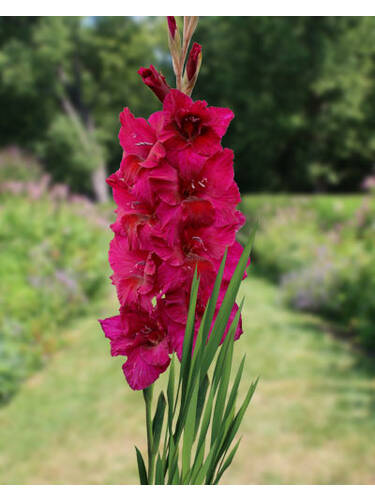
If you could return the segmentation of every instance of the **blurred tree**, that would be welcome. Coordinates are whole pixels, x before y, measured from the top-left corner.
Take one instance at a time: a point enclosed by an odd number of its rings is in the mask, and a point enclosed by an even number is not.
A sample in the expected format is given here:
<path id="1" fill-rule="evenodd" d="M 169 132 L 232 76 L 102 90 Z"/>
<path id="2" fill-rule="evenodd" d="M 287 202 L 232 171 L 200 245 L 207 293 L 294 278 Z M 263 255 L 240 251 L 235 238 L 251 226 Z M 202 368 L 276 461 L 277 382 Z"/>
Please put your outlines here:
<path id="1" fill-rule="evenodd" d="M 204 46 L 203 63 L 196 93 L 213 104 L 233 107 L 236 117 L 225 140 L 236 151 L 237 175 L 242 190 L 254 191 L 291 190 L 300 191 L 319 190 L 336 187 L 350 191 L 358 188 L 360 181 L 373 168 L 375 127 L 374 117 L 375 91 L 374 83 L 375 59 L 375 19 L 371 17 L 277 17 L 226 17 L 201 18 L 196 37 Z"/>
<path id="2" fill-rule="evenodd" d="M 2 110 L 0 121 L 1 144 L 17 143 L 37 151 L 56 180 L 68 182 L 74 190 L 94 193 L 97 199 L 103 201 L 107 199 L 106 180 L 106 163 L 119 162 L 120 150 L 117 144 L 118 114 L 125 105 L 142 114 L 155 110 L 158 104 L 147 88 L 143 88 L 137 72 L 139 66 L 148 62 L 157 63 L 161 57 L 154 47 L 162 45 L 159 19 L 145 19 L 141 21 L 128 17 L 83 18 L 75 17 L 44 17 L 40 18 L 0 18 L 0 103 Z"/>

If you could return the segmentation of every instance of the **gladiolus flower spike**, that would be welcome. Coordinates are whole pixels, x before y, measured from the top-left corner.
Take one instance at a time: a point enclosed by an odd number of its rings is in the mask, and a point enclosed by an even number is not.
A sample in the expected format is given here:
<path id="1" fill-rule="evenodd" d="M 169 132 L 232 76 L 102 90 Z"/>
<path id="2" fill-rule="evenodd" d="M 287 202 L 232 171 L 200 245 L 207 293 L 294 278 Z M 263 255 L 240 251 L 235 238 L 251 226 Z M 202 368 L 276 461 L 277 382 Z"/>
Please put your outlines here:
<path id="1" fill-rule="evenodd" d="M 235 413 L 234 406 L 243 367 L 242 361 L 226 404 L 234 341 L 242 335 L 241 305 L 235 303 L 236 295 L 249 263 L 252 237 L 244 250 L 236 240 L 236 235 L 246 219 L 236 207 L 240 201 L 240 193 L 234 179 L 233 152 L 222 147 L 221 141 L 234 115 L 230 109 L 208 106 L 205 101 L 194 101 L 186 93 L 169 87 L 164 78 L 154 67 L 139 69 L 142 79 L 163 103 L 163 108 L 146 119 L 135 118 L 127 107 L 120 115 L 121 128 L 119 138 L 123 153 L 120 168 L 108 178 L 116 205 L 116 220 L 111 226 L 114 234 L 109 251 L 109 262 L 113 272 L 111 279 L 116 289 L 120 306 L 118 315 L 99 321 L 106 336 L 110 341 L 112 356 L 126 356 L 123 371 L 129 386 L 135 390 L 144 390 L 148 444 L 148 471 L 138 448 L 137 458 L 141 484 L 216 484 L 232 460 L 238 443 L 225 458 L 256 385 L 252 385 L 240 409 Z M 194 43 L 186 65 L 184 81 L 189 94 L 194 85 L 200 67 L 201 45 Z M 160 394 L 154 418 L 151 423 L 152 383 L 170 366 L 167 396 Z M 178 30 L 175 18 L 167 17 L 170 42 L 176 39 Z M 211 429 L 211 449 L 204 458 L 204 445 L 209 425 Z M 175 384 L 175 352 L 181 363 L 178 384 Z M 159 449 L 166 405 L 167 417 L 163 447 Z M 183 20 L 195 29 L 197 18 Z M 192 445 L 196 442 L 195 457 L 192 457 Z M 211 381 L 207 373 L 214 364 Z"/>

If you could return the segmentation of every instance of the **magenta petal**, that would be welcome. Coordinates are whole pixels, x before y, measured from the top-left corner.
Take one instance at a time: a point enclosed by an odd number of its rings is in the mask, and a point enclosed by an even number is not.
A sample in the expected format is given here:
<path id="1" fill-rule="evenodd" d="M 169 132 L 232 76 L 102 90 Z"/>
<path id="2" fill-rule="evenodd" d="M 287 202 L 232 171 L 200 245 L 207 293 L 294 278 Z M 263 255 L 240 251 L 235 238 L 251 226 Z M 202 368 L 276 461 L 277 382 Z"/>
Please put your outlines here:
<path id="1" fill-rule="evenodd" d="M 161 342 L 153 346 L 144 346 L 139 349 L 139 353 L 144 362 L 150 365 L 163 367 L 169 364 L 170 360 L 169 353 L 169 348 L 167 339 L 166 338 Z"/>
<path id="2" fill-rule="evenodd" d="M 127 361 L 123 365 L 123 372 L 130 387 L 134 390 L 142 390 L 150 385 L 167 369 L 168 365 L 158 366 L 150 365 L 144 361 L 139 353 L 135 352 L 129 355 Z"/>
<path id="3" fill-rule="evenodd" d="M 106 337 L 110 339 L 111 351 L 112 356 L 122 355 L 126 355 L 129 344 L 128 340 L 125 337 L 120 315 L 117 315 L 103 320 L 99 320 L 104 333 Z"/>
<path id="4" fill-rule="evenodd" d="M 163 103 L 163 109 L 166 114 L 173 115 L 179 110 L 189 110 L 193 103 L 192 99 L 185 94 L 173 88 L 166 97 Z"/>
<path id="5" fill-rule="evenodd" d="M 126 107 L 120 115 L 120 119 L 122 126 L 119 133 L 119 137 L 120 143 L 126 153 L 138 155 L 143 158 L 145 158 L 153 145 L 155 141 L 155 134 L 153 130 L 144 118 L 136 118 Z"/>
<path id="6" fill-rule="evenodd" d="M 232 150 L 224 149 L 209 158 L 204 166 L 203 173 L 207 179 L 209 188 L 213 192 L 217 191 L 224 192 L 231 186 L 234 177 L 233 162 L 234 155 Z"/>
<path id="7" fill-rule="evenodd" d="M 230 109 L 226 108 L 214 107 L 210 107 L 208 108 L 210 115 L 211 121 L 211 125 L 214 130 L 221 138 L 226 132 L 229 125 L 231 121 L 234 117 L 234 113 Z"/>
<path id="8" fill-rule="evenodd" d="M 129 304 L 134 306 L 139 301 L 140 305 L 149 311 L 152 307 L 151 300 L 153 295 L 157 292 L 157 284 L 154 279 L 154 276 L 150 274 L 151 264 L 149 261 L 150 257 L 150 252 L 146 250 L 130 250 L 129 245 L 128 238 L 117 234 L 110 244 L 109 261 L 114 273 L 112 277 L 112 282 L 116 287 L 119 300 L 121 305 Z"/>
<path id="9" fill-rule="evenodd" d="M 157 278 L 161 289 L 163 293 L 166 293 L 177 289 L 186 288 L 187 284 L 187 275 L 186 270 L 181 266 L 173 266 L 167 263 L 168 262 L 163 262 L 159 267 L 157 272 L 158 276 Z"/>
<path id="10" fill-rule="evenodd" d="M 161 131 L 163 127 L 164 121 L 164 114 L 162 111 L 158 111 L 152 114 L 151 114 L 148 120 L 149 124 L 156 134 L 158 136 Z"/>
<path id="11" fill-rule="evenodd" d="M 210 201 L 202 199 L 195 199 L 191 198 L 184 201 L 182 205 L 183 209 L 183 216 L 185 220 L 193 225 L 198 226 L 207 226 L 213 224 L 215 220 L 216 213 L 213 205 Z"/>
<path id="12" fill-rule="evenodd" d="M 216 153 L 216 152 L 221 150 L 220 139 L 219 135 L 212 129 L 208 129 L 204 134 L 200 135 L 196 138 L 192 144 L 192 151 L 202 155 L 209 156 Z"/>
<path id="13" fill-rule="evenodd" d="M 174 322 L 179 324 L 185 326 L 186 321 L 187 317 L 187 308 L 188 304 L 187 299 L 187 290 L 180 289 L 168 294 L 167 295 L 165 305 L 165 312 L 168 318 Z"/>
<path id="14" fill-rule="evenodd" d="M 173 150 L 178 151 L 182 150 L 187 147 L 188 147 L 188 144 L 186 140 L 175 132 L 176 131 L 164 131 L 160 136 L 160 140 L 163 141 L 168 148 L 168 150 Z"/>
<path id="15" fill-rule="evenodd" d="M 183 343 L 185 330 L 185 326 L 175 322 L 171 321 L 168 327 L 168 331 L 170 338 L 171 343 L 173 350 L 177 355 L 180 361 L 182 357 Z"/>
<path id="16" fill-rule="evenodd" d="M 180 151 L 176 156 L 176 162 L 179 167 L 179 172 L 182 178 L 187 182 L 198 177 L 207 161 L 208 161 L 206 157 L 200 155 L 195 153 L 190 148 Z"/>
<path id="17" fill-rule="evenodd" d="M 165 157 L 166 153 L 165 149 L 161 142 L 157 141 L 152 147 L 146 159 L 141 164 L 142 167 L 146 168 L 150 168 L 154 167 L 158 165 L 161 159 Z"/>

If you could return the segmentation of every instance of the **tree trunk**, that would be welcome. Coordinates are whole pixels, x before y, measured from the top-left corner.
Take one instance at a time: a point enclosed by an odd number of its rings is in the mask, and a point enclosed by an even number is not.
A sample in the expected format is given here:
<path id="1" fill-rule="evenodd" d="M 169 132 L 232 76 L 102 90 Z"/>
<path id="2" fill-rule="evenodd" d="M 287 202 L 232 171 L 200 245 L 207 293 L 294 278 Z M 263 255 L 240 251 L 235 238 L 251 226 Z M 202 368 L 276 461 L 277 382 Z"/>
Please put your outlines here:
<path id="1" fill-rule="evenodd" d="M 73 103 L 66 88 L 67 79 L 62 68 L 58 69 L 58 76 L 64 88 L 62 92 L 61 99 L 62 106 L 65 112 L 70 118 L 83 148 L 86 152 L 88 156 L 92 155 L 96 158 L 100 156 L 101 150 L 100 146 L 95 141 L 95 128 L 92 116 L 81 106 L 79 110 Z M 108 202 L 109 196 L 106 180 L 106 169 L 104 163 L 100 162 L 98 167 L 93 171 L 91 176 L 92 180 L 92 186 L 96 201 L 101 202 Z M 77 87 L 79 90 L 80 86 L 78 83 Z"/>
<path id="2" fill-rule="evenodd" d="M 106 182 L 106 169 L 104 164 L 100 164 L 92 173 L 92 183 L 96 201 L 103 203 L 108 202 L 109 198 L 107 186 Z"/>

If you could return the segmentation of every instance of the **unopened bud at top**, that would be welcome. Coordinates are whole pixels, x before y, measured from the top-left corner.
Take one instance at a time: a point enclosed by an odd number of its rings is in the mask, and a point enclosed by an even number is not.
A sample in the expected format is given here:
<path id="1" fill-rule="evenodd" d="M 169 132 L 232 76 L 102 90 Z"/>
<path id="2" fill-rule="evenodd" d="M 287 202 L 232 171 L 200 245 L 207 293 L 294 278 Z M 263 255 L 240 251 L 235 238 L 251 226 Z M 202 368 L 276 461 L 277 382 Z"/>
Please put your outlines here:
<path id="1" fill-rule="evenodd" d="M 182 69 L 183 65 L 181 59 L 181 41 L 178 27 L 174 16 L 167 16 L 168 32 L 168 39 L 169 47 L 172 59 L 173 68 L 176 75 L 176 80 L 178 89 L 181 79 Z"/>
<path id="2" fill-rule="evenodd" d="M 149 65 L 151 66 L 148 68 L 141 67 L 138 72 L 142 78 L 144 83 L 151 89 L 160 100 L 163 103 L 164 99 L 169 92 L 170 88 L 166 81 L 165 77 L 159 72 L 155 69 L 153 65 Z"/>
<path id="3" fill-rule="evenodd" d="M 174 16 L 167 16 L 168 27 L 170 35 L 172 38 L 173 39 L 175 38 L 177 27 L 176 21 Z"/>

